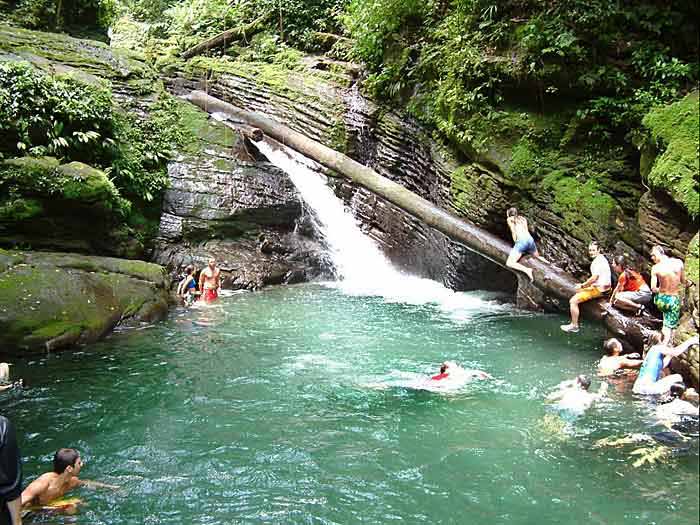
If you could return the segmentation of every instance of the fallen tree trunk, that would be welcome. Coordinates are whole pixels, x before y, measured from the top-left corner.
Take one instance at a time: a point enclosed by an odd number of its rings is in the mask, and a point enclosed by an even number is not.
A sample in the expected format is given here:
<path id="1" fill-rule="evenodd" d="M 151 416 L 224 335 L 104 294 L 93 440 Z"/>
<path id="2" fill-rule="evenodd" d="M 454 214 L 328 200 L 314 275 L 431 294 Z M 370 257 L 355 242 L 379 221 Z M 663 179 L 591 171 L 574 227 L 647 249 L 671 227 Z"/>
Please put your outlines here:
<path id="1" fill-rule="evenodd" d="M 267 13 L 246 25 L 225 31 L 182 52 L 180 56 L 185 59 L 188 59 L 219 47 L 226 47 L 230 42 L 246 37 L 251 36 L 263 29 L 263 25 L 269 18 L 271 14 Z"/>
<path id="2" fill-rule="evenodd" d="M 357 183 L 444 234 L 449 238 L 499 265 L 504 267 L 511 248 L 509 243 L 431 203 L 397 183 L 379 175 L 373 170 L 344 155 L 325 146 L 263 115 L 243 110 L 213 97 L 202 91 L 194 91 L 187 97 L 190 102 L 211 113 L 217 112 L 228 116 L 235 121 L 243 121 L 250 125 L 261 129 L 267 136 Z M 572 276 L 531 256 L 526 262 L 534 271 L 534 281 L 531 285 L 520 272 L 513 271 L 518 277 L 520 286 L 529 297 L 540 296 L 533 301 L 541 305 L 548 298 L 557 298 L 559 309 L 568 311 L 568 300 L 576 291 L 576 282 Z M 636 319 L 626 317 L 615 309 L 608 306 L 605 301 L 600 300 L 581 305 L 584 316 L 599 320 L 603 319 L 612 333 L 627 340 L 630 345 L 639 349 L 651 328 Z"/>

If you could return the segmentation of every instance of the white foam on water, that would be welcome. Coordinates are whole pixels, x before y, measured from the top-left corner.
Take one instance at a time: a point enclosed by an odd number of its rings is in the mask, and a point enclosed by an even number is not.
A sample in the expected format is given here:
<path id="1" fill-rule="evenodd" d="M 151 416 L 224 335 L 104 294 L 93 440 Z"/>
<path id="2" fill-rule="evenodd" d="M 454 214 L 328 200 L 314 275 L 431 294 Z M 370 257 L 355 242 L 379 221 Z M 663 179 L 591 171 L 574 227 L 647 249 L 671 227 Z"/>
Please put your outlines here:
<path id="1" fill-rule="evenodd" d="M 339 281 L 330 284 L 348 295 L 363 296 L 381 296 L 387 302 L 417 305 L 434 304 L 456 320 L 470 318 L 474 313 L 504 309 L 495 301 L 487 301 L 471 293 L 454 292 L 438 282 L 408 274 L 394 268 L 375 242 L 361 230 L 356 220 L 326 183 L 326 178 L 313 168 L 314 162 L 289 149 L 276 149 L 263 141 L 255 143 L 259 150 L 273 164 L 287 173 L 304 201 L 315 213 L 314 222 L 325 241 Z"/>

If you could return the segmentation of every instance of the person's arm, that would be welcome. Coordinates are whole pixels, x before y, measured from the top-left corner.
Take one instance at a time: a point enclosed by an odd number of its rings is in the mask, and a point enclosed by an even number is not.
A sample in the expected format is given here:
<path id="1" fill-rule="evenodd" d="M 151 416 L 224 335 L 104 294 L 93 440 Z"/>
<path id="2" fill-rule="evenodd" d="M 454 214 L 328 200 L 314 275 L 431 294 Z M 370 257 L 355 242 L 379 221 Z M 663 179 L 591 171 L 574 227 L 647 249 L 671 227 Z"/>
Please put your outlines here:
<path id="1" fill-rule="evenodd" d="M 544 398 L 548 401 L 552 401 L 560 399 L 565 395 L 566 391 L 565 389 L 561 389 L 563 390 L 556 391 L 548 395 Z"/>
<path id="2" fill-rule="evenodd" d="M 698 334 L 682 343 L 674 348 L 669 348 L 667 347 L 662 349 L 661 352 L 663 355 L 671 357 L 677 357 L 683 353 L 689 348 L 694 345 L 700 344 L 700 339 Z"/>
<path id="3" fill-rule="evenodd" d="M 610 299 L 610 303 L 614 302 L 616 296 L 624 284 L 625 280 L 624 274 L 625 273 L 621 274 L 619 278 L 616 286 L 611 294 Z"/>
<path id="4" fill-rule="evenodd" d="M 607 393 L 608 387 L 608 383 L 604 381 L 601 385 L 597 394 L 594 394 L 596 400 L 598 400 L 604 397 Z"/>
<path id="5" fill-rule="evenodd" d="M 38 498 L 40 494 L 46 490 L 47 486 L 47 482 L 40 477 L 32 482 L 21 494 L 21 506 L 25 507 L 32 504 L 34 500 Z"/>
<path id="6" fill-rule="evenodd" d="M 199 283 L 198 282 L 199 289 L 202 293 L 204 290 L 204 284 L 205 278 L 206 276 L 204 271 L 203 270 L 200 274 Z"/>
<path id="7" fill-rule="evenodd" d="M 656 274 L 656 266 L 654 266 L 653 268 L 652 266 L 651 277 L 651 282 L 650 286 L 653 293 L 658 293 L 659 290 L 658 285 L 658 278 Z"/>
<path id="8" fill-rule="evenodd" d="M 92 489 L 105 488 L 103 489 L 117 490 L 121 487 L 92 480 L 80 480 L 78 485 L 88 488 Z"/>
<path id="9" fill-rule="evenodd" d="M 624 358 L 620 363 L 620 368 L 630 368 L 628 369 L 636 368 L 640 368 L 643 363 L 643 359 L 634 359 Z"/>
<path id="10" fill-rule="evenodd" d="M 577 283 L 576 288 L 580 289 L 588 287 L 598 280 L 598 276 L 597 274 L 593 274 L 592 276 L 583 283 L 578 284 Z"/>
<path id="11" fill-rule="evenodd" d="M 7 506 L 10 514 L 11 521 L 11 525 L 22 525 L 21 504 L 21 499 L 19 497 L 11 501 L 7 502 Z"/>

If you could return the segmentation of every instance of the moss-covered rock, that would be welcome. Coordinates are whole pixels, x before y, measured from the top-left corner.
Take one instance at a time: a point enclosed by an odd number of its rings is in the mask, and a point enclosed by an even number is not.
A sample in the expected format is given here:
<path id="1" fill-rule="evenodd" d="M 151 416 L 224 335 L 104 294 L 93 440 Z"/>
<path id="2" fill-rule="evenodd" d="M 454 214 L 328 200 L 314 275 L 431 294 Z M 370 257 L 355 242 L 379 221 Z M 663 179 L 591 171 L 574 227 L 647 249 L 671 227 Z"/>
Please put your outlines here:
<path id="1" fill-rule="evenodd" d="M 647 179 L 650 184 L 669 193 L 676 201 L 685 207 L 691 216 L 696 217 L 700 214 L 700 164 L 698 153 L 700 146 L 700 106 L 699 95 L 697 91 L 675 103 L 652 110 L 645 117 L 643 122 L 659 152 L 648 172 Z"/>
<path id="2" fill-rule="evenodd" d="M 163 267 L 143 262 L 61 253 L 5 251 L 0 249 L 0 328 L 3 334 L 0 348 L 4 353 L 28 350 L 52 350 L 72 344 L 93 342 L 106 334 L 118 324 L 133 321 L 152 321 L 162 318 L 167 312 L 167 281 Z"/>

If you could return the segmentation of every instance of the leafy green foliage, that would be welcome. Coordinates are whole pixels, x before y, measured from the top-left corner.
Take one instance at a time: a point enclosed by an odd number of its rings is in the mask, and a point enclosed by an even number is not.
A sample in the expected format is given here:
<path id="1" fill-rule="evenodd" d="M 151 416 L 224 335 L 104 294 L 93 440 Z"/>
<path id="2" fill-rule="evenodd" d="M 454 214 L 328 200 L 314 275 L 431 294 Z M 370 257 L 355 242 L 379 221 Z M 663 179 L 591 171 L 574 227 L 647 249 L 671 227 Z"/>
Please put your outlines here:
<path id="1" fill-rule="evenodd" d="M 187 144 L 190 139 L 188 130 L 182 123 L 182 115 L 176 100 L 163 92 L 149 109 L 147 119 L 139 118 L 115 105 L 110 91 L 103 86 L 87 84 L 71 77 L 46 75 L 26 63 L 0 63 L 0 156 L 13 157 L 24 155 L 40 156 L 51 155 L 70 161 L 79 161 L 105 169 L 125 197 L 146 202 L 153 201 L 167 185 L 166 161 L 170 158 L 175 147 Z"/>
<path id="2" fill-rule="evenodd" d="M 91 27 L 106 30 L 117 15 L 117 0 L 10 0 L 11 20 L 21 26 L 33 29 L 55 30 L 64 28 L 68 26 L 79 28 Z"/>
<path id="3" fill-rule="evenodd" d="M 15 155 L 27 153 L 40 156 L 49 154 L 60 156 L 69 153 L 72 159 L 88 162 L 98 162 L 103 158 L 105 142 L 109 140 L 112 111 L 112 99 L 109 90 L 101 86 L 86 84 L 68 76 L 52 77 L 38 73 L 27 63 L 16 62 L 0 64 L 0 155 Z"/>

